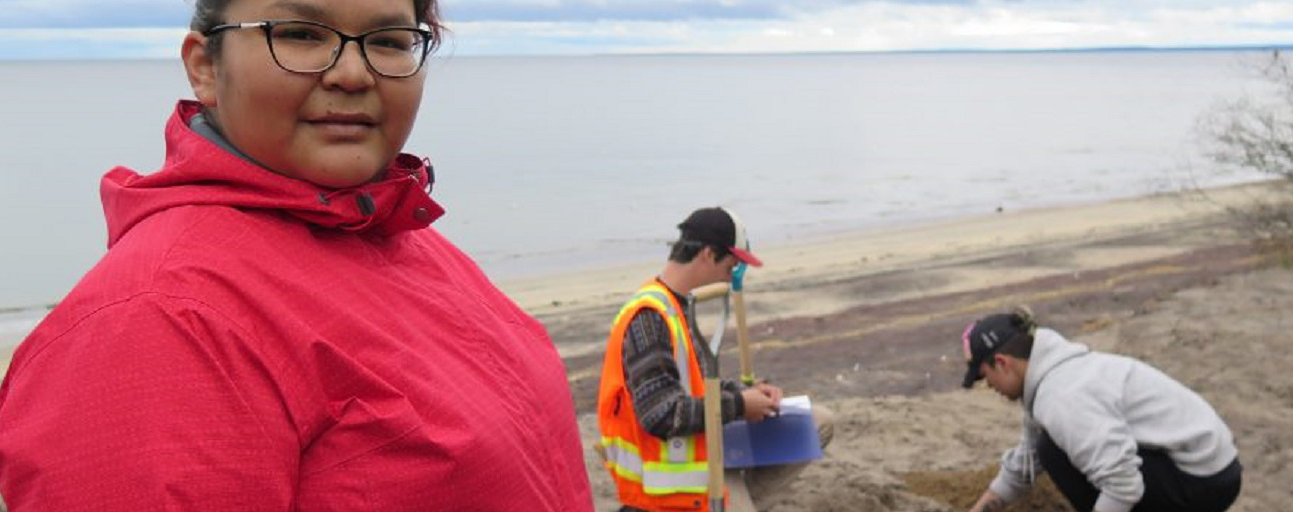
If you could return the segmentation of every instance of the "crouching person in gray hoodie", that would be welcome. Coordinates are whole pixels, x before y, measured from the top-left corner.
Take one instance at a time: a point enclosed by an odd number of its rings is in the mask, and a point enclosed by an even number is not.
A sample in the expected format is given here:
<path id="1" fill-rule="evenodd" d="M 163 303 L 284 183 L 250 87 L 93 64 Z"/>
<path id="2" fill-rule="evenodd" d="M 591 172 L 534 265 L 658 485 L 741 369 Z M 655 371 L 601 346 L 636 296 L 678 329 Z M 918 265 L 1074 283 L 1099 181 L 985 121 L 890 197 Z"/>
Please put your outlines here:
<path id="1" fill-rule="evenodd" d="M 1003 454 L 999 473 L 970 512 L 997 511 L 1030 489 L 1036 470 L 1045 470 L 1076 511 L 1114 512 L 1137 511 L 1221 512 L 1229 508 L 1239 494 L 1242 470 L 1230 429 L 1202 397 L 1157 369 L 1133 358 L 1092 351 L 1083 344 L 1070 342 L 1053 330 L 1037 328 L 1026 306 L 1011 313 L 986 316 L 972 323 L 961 336 L 968 367 L 963 386 L 970 389 L 980 378 L 1001 395 L 1021 403 L 1025 418 L 1019 444 Z"/>

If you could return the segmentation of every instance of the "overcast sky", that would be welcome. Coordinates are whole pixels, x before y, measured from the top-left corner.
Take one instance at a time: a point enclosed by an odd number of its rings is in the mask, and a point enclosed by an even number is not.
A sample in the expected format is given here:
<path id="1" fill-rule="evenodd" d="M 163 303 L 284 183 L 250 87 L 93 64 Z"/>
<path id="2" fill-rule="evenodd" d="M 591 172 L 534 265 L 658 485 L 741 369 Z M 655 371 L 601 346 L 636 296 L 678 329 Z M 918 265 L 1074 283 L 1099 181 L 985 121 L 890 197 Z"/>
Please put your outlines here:
<path id="1" fill-rule="evenodd" d="M 1140 46 L 1293 45 L 1293 0 L 660 0 L 446 0 L 440 5 L 451 33 L 443 51 L 454 55 L 703 52 L 800 52 L 963 49 L 1038 49 Z M 192 9 L 192 0 L 0 0 L 0 58 L 174 57 Z"/>

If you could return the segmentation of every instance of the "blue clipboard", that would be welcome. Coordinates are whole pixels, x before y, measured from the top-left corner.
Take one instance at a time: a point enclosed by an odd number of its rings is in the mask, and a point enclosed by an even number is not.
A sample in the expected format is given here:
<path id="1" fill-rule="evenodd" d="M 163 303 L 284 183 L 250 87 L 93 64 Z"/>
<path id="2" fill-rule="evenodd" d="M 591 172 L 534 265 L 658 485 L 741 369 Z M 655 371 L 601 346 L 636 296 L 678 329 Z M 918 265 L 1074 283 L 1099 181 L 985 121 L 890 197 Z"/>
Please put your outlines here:
<path id="1" fill-rule="evenodd" d="M 743 420 L 737 420 L 724 425 L 723 441 L 724 447 L 723 460 L 725 468 L 743 468 L 808 462 L 822 457 L 820 442 L 809 407 L 787 407 L 783 406 L 781 414 L 756 423 L 749 423 Z"/>

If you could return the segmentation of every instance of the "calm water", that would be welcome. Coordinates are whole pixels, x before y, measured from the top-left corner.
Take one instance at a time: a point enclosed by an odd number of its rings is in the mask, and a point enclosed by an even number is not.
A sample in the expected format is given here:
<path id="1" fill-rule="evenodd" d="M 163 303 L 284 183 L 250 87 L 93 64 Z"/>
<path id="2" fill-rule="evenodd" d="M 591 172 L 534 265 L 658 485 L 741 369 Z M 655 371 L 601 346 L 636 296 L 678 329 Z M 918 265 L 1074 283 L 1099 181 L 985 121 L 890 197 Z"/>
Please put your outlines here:
<path id="1" fill-rule="evenodd" d="M 432 64 L 420 120 L 407 149 L 432 158 L 438 172 L 437 197 L 450 212 L 436 225 L 476 258 L 491 275 L 502 278 L 618 261 L 662 259 L 675 223 L 696 206 L 730 205 L 744 216 L 756 245 L 779 244 L 835 231 L 879 227 L 973 213 L 1140 195 L 1170 188 L 1194 154 L 1190 131 L 1197 116 L 1215 101 L 1263 91 L 1242 65 L 1260 58 L 1261 52 L 1085 52 L 1081 53 L 465 58 L 441 59 Z M 98 177 L 115 163 L 152 171 L 162 162 L 161 128 L 176 99 L 190 94 L 178 61 L 122 62 L 0 62 L 0 308 L 33 306 L 58 300 L 103 253 L 105 234 L 97 193 Z M 9 328 L 19 329 L 31 319 L 15 318 Z M 1210 178 L 1214 184 L 1251 177 Z"/>

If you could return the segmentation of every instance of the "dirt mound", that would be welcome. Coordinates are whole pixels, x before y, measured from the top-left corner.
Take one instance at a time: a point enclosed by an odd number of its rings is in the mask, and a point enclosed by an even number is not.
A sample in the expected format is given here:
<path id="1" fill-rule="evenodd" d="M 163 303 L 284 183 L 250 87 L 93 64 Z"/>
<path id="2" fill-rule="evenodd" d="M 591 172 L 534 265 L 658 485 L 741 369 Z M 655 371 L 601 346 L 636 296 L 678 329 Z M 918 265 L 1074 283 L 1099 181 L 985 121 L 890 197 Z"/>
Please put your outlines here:
<path id="1" fill-rule="evenodd" d="M 901 475 L 909 491 L 949 505 L 956 510 L 968 510 L 980 496 L 997 473 L 998 466 L 994 464 L 978 470 L 966 471 L 921 471 L 908 473 Z M 1049 478 L 1042 474 L 1038 478 L 1028 496 L 1017 501 L 1005 509 L 1008 512 L 1074 512 Z"/>

